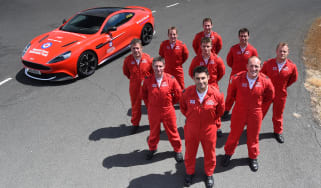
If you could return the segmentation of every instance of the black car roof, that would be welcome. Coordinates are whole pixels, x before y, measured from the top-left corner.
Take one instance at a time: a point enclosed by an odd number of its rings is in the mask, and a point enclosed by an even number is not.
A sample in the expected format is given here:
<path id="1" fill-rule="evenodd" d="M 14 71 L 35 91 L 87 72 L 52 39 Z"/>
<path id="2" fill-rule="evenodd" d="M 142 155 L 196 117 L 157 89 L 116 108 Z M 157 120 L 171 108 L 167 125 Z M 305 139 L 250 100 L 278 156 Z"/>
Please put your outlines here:
<path id="1" fill-rule="evenodd" d="M 117 7 L 98 7 L 100 8 L 95 8 L 86 10 L 80 13 L 83 14 L 88 15 L 101 17 L 106 18 L 106 17 L 114 12 L 125 9 L 127 8 Z"/>

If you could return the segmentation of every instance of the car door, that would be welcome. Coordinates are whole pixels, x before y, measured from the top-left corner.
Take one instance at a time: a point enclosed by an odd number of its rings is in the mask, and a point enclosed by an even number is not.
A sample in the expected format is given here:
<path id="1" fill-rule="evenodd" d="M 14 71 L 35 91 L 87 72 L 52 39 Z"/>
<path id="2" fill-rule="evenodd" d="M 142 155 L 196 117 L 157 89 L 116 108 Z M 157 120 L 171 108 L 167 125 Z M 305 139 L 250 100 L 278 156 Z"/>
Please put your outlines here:
<path id="1" fill-rule="evenodd" d="M 128 12 L 122 12 L 111 16 L 108 20 L 105 26 L 103 31 L 109 31 L 108 33 L 110 34 L 111 40 L 108 45 L 109 47 L 110 48 L 106 51 L 110 53 L 109 54 L 105 54 L 108 56 L 124 48 L 129 45 L 131 38 L 131 34 L 130 29 L 127 28 L 131 26 L 130 25 L 129 21 L 134 15 L 134 13 Z"/>

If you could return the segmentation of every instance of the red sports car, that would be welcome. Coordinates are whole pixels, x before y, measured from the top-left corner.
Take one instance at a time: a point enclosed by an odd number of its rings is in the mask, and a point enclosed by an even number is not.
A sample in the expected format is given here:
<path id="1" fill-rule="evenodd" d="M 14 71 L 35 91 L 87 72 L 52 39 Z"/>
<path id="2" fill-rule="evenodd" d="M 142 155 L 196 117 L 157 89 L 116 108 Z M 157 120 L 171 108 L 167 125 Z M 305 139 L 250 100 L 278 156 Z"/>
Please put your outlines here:
<path id="1" fill-rule="evenodd" d="M 132 38 L 140 38 L 144 46 L 151 42 L 154 32 L 154 18 L 150 9 L 144 7 L 132 6 L 123 8 L 119 7 L 103 7 L 90 9 L 79 12 L 67 21 L 64 21 L 63 25 L 52 31 L 41 35 L 33 39 L 25 48 L 22 55 L 22 62 L 25 68 L 25 74 L 33 79 L 59 81 L 81 77 L 85 77 L 94 73 L 97 66 L 105 62 L 111 58 L 129 49 Z"/>

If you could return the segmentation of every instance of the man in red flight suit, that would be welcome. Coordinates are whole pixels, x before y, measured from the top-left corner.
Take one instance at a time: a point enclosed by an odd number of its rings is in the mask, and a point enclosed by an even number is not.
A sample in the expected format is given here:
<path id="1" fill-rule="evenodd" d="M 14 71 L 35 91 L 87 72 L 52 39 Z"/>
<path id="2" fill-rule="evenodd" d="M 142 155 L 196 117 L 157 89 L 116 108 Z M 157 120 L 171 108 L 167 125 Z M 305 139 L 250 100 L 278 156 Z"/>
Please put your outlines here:
<path id="1" fill-rule="evenodd" d="M 217 33 L 213 31 L 212 30 L 213 26 L 211 18 L 204 18 L 203 21 L 203 31 L 200 32 L 195 35 L 193 42 L 193 48 L 196 54 L 202 53 L 201 52 L 201 40 L 203 37 L 207 37 L 211 38 L 212 42 L 212 53 L 218 54 L 222 48 L 223 45 L 221 36 Z"/>
<path id="2" fill-rule="evenodd" d="M 261 72 L 267 75 L 271 79 L 273 84 L 275 88 L 275 97 L 273 101 L 273 115 L 272 120 L 274 128 L 274 135 L 276 139 L 279 143 L 284 143 L 284 138 L 282 134 L 283 132 L 283 113 L 285 106 L 287 94 L 287 88 L 291 85 L 297 80 L 298 74 L 296 65 L 289 59 L 287 59 L 289 52 L 288 44 L 283 42 L 277 45 L 276 52 L 276 58 L 270 59 L 264 63 L 263 67 Z M 265 115 L 269 108 L 270 103 L 263 107 L 263 114 Z"/>
<path id="3" fill-rule="evenodd" d="M 249 30 L 246 28 L 241 28 L 238 33 L 239 39 L 239 44 L 236 44 L 231 47 L 226 59 L 227 63 L 228 66 L 232 69 L 231 71 L 230 78 L 237 73 L 242 71 L 246 71 L 247 67 L 248 59 L 253 56 L 258 56 L 257 50 L 251 45 L 248 41 L 250 37 L 249 34 Z M 226 110 L 224 114 L 221 119 L 227 119 L 228 117 L 228 113 Z"/>
<path id="4" fill-rule="evenodd" d="M 183 162 L 182 147 L 181 140 L 177 128 L 176 121 L 176 117 L 175 110 L 173 104 L 178 103 L 182 92 L 181 88 L 175 78 L 171 74 L 164 73 L 165 65 L 164 59 L 162 57 L 154 58 L 152 66 L 154 71 L 154 75 L 145 78 L 143 83 L 142 90 L 142 97 L 147 107 L 148 113 L 148 117 L 150 125 L 150 135 L 148 139 L 149 151 L 146 157 L 147 160 L 153 159 L 152 158 L 157 149 L 157 145 L 160 139 L 160 124 L 162 121 L 169 140 L 175 152 L 175 158 L 177 162 Z"/>
<path id="5" fill-rule="evenodd" d="M 131 122 L 133 126 L 132 129 L 132 134 L 135 134 L 138 130 L 141 117 L 141 102 L 142 100 L 140 92 L 141 87 L 141 83 L 144 77 L 150 75 L 152 71 L 152 58 L 147 54 L 142 52 L 142 42 L 138 39 L 133 39 L 131 42 L 131 55 L 127 56 L 124 61 L 123 68 L 123 73 L 130 81 L 129 88 L 132 110 L 132 115 Z"/>
<path id="6" fill-rule="evenodd" d="M 177 39 L 177 29 L 174 27 L 172 27 L 168 29 L 168 37 L 169 39 L 162 42 L 160 46 L 159 53 L 159 55 L 165 59 L 166 66 L 164 71 L 174 76 L 182 88 L 183 89 L 185 88 L 184 83 L 184 74 L 182 66 L 188 58 L 189 54 L 189 52 L 186 46 L 182 41 L 178 40 Z"/>
<path id="7" fill-rule="evenodd" d="M 201 143 L 204 154 L 204 169 L 206 176 L 205 183 L 207 188 L 211 188 L 214 184 L 214 180 L 212 176 L 216 165 L 216 157 L 215 153 L 216 141 L 216 135 L 217 129 L 216 125 L 217 119 L 224 113 L 224 95 L 215 87 L 208 84 L 210 77 L 209 73 L 206 67 L 202 66 L 197 66 L 193 72 L 193 78 L 195 85 L 189 87 L 184 91 L 180 100 L 180 109 L 184 116 L 186 116 L 186 123 L 184 127 L 185 143 L 186 150 L 185 151 L 185 162 L 186 174 L 184 184 L 189 187 L 192 183 L 192 179 L 195 172 L 195 165 L 197 152 L 200 141 Z"/>
<path id="8" fill-rule="evenodd" d="M 247 125 L 247 143 L 249 159 L 249 165 L 252 171 L 258 171 L 258 165 L 257 158 L 259 154 L 259 133 L 263 116 L 262 107 L 273 100 L 274 96 L 274 88 L 270 79 L 265 75 L 260 72 L 261 66 L 261 62 L 259 58 L 254 56 L 249 58 L 247 67 L 248 71 L 243 71 L 231 77 L 226 100 L 226 111 L 230 110 L 235 99 L 235 105 L 233 109 L 230 128 L 231 128 L 228 138 L 225 144 L 225 155 L 222 162 L 222 166 L 228 166 L 231 158 L 238 144 L 241 135 L 244 129 L 245 125 Z"/>
<path id="9" fill-rule="evenodd" d="M 219 89 L 218 82 L 224 76 L 225 72 L 225 66 L 223 61 L 221 57 L 220 57 L 216 54 L 211 52 L 212 46 L 211 39 L 207 37 L 203 37 L 201 41 L 201 53 L 194 57 L 189 68 L 189 74 L 192 79 L 193 77 L 193 70 L 198 66 L 203 66 L 207 67 L 209 74 L 209 79 L 208 84 L 209 84 Z M 218 131 L 216 136 L 221 137 L 223 133 L 222 134 L 221 125 L 221 121 L 219 117 L 217 121 L 217 125 Z"/>

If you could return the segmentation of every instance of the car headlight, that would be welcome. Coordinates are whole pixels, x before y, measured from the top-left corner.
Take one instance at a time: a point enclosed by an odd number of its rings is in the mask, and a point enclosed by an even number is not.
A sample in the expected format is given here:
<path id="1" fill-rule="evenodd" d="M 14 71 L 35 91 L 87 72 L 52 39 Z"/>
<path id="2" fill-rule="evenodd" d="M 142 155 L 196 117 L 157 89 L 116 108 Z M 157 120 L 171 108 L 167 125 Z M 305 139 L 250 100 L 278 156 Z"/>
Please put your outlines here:
<path id="1" fill-rule="evenodd" d="M 23 57 L 30 47 L 31 45 L 31 43 L 28 43 L 24 49 L 22 53 L 21 57 Z"/>
<path id="2" fill-rule="evenodd" d="M 67 51 L 69 52 L 66 52 L 56 57 L 48 62 L 47 64 L 50 64 L 62 61 L 68 59 L 71 55 L 71 51 Z"/>

